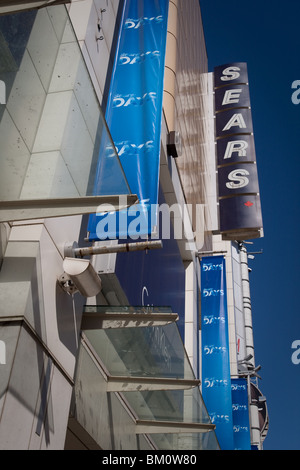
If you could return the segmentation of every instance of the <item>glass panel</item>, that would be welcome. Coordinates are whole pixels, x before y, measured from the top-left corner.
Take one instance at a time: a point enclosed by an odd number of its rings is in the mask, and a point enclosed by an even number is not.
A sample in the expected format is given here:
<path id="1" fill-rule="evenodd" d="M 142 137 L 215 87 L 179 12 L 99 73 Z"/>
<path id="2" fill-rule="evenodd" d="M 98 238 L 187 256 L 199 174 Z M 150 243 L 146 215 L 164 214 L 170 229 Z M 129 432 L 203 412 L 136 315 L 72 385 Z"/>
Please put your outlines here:
<path id="1" fill-rule="evenodd" d="M 65 5 L 61 5 L 0 17 L 0 139 L 1 145 L 0 176 L 0 201 L 32 199 L 73 198 L 97 195 L 130 194 L 129 188 L 108 130 L 76 37 L 69 20 Z M 95 185 L 98 175 L 96 171 L 99 155 L 101 160 L 98 172 L 105 172 L 107 182 L 99 188 Z"/>
<path id="2" fill-rule="evenodd" d="M 214 431 L 206 433 L 198 433 L 170 434 L 156 434 L 151 435 L 151 438 L 154 442 L 159 450 L 195 450 L 193 451 L 202 450 L 220 450 L 220 448 Z"/>
<path id="3" fill-rule="evenodd" d="M 185 390 L 138 392 L 123 393 L 127 401 L 136 414 L 139 419 L 144 420 L 157 421 L 210 424 L 211 422 L 198 387 L 191 389 Z M 214 430 L 206 433 L 205 433 L 163 434 L 152 434 L 151 437 L 159 449 L 192 449 L 190 450 L 218 448 Z M 151 428 L 149 432 L 151 435 Z"/>
<path id="4" fill-rule="evenodd" d="M 176 324 L 172 323 L 164 326 L 141 328 L 126 328 L 102 330 L 85 330 L 85 335 L 93 349 L 100 359 L 109 374 L 113 376 L 147 377 L 187 379 L 191 380 L 195 378 Z M 142 420 L 210 424 L 211 422 L 198 386 L 187 390 L 147 391 L 139 391 L 121 392 L 137 419 Z M 189 449 L 193 450 L 204 449 L 219 449 L 215 432 L 174 434 L 163 433 L 159 434 L 152 434 L 149 427 L 149 433 L 158 449 Z M 98 306 L 97 311 L 120 311 L 121 309 L 134 312 L 148 310 L 141 307 L 116 307 Z M 169 307 L 150 307 L 155 312 L 171 312 Z M 85 306 L 85 311 L 89 312 L 89 306 Z M 92 306 L 93 311 L 96 306 Z"/>
<path id="5" fill-rule="evenodd" d="M 105 330 L 85 331 L 86 336 L 108 371 L 112 376 L 161 377 L 184 379 L 194 379 L 194 375 L 190 364 L 185 352 L 179 332 L 175 323 L 170 325 L 144 328 L 130 328 Z"/>
<path id="6" fill-rule="evenodd" d="M 84 313 L 109 313 L 120 312 L 126 314 L 126 313 L 131 314 L 140 314 L 144 313 L 159 314 L 165 314 L 172 313 L 171 307 L 165 306 L 159 306 L 161 307 L 153 306 L 126 306 L 96 305 L 98 306 L 90 305 L 84 305 Z"/>
<path id="7" fill-rule="evenodd" d="M 183 390 L 140 392 L 128 392 L 124 393 L 125 398 L 136 413 L 139 419 L 144 420 L 174 421 L 178 422 L 199 423 L 211 423 L 210 419 L 199 391 L 198 386 L 188 390 Z"/>

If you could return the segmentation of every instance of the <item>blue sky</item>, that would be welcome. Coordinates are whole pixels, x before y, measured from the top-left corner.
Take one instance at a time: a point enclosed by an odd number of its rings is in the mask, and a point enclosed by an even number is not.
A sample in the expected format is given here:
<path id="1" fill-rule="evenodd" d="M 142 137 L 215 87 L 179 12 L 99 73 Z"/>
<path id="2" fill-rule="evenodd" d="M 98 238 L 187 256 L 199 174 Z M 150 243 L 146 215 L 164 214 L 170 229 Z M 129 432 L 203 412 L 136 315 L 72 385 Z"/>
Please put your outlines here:
<path id="1" fill-rule="evenodd" d="M 291 347 L 294 340 L 300 340 L 300 305 L 299 301 L 300 287 L 299 265 L 300 195 L 299 186 L 300 164 L 300 105 L 292 104 L 292 82 L 300 79 L 300 37 L 299 32 L 300 0 L 281 1 L 277 0 L 200 0 L 209 62 L 209 72 L 215 66 L 233 62 L 247 62 L 257 162 L 264 223 L 264 238 L 255 241 L 248 251 L 264 251 L 249 262 L 252 271 L 250 275 L 256 364 L 262 366 L 260 373 L 262 379 L 259 383 L 260 389 L 267 398 L 270 420 L 270 429 L 264 445 L 264 450 L 300 450 L 300 365 L 293 364 L 291 358 L 293 351 Z"/>

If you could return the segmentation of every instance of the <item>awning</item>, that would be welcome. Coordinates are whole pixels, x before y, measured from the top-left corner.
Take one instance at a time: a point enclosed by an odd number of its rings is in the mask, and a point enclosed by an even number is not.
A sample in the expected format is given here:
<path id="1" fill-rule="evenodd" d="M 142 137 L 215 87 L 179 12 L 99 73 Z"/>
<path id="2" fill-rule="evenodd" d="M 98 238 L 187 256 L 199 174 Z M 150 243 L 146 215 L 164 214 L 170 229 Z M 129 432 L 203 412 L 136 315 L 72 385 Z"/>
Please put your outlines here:
<path id="1" fill-rule="evenodd" d="M 211 422 L 201 395 L 199 387 L 200 381 L 195 377 L 176 324 L 177 316 L 167 307 L 85 306 L 82 324 L 82 344 L 85 349 L 101 367 L 102 375 L 107 379 L 107 393 L 116 392 L 120 393 L 135 419 L 135 433 L 148 435 L 157 449 L 219 449 L 214 430 L 215 426 Z M 82 380 L 80 366 L 77 372 L 76 382 Z"/>

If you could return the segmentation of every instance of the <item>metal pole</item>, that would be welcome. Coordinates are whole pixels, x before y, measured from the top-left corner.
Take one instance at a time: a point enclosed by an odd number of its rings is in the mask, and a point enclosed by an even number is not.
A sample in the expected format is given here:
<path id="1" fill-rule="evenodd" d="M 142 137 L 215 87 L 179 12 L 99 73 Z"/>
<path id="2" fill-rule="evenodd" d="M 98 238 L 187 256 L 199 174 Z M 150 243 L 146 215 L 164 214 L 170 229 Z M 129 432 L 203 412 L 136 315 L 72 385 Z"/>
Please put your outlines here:
<path id="1" fill-rule="evenodd" d="M 255 369 L 254 346 L 253 336 L 252 315 L 249 274 L 247 247 L 240 243 L 240 257 L 242 280 L 243 309 L 244 311 L 245 334 L 246 348 L 246 356 L 251 355 L 252 357 L 249 361 Z M 248 388 L 249 410 L 251 434 L 251 443 L 255 445 L 260 449 L 260 435 L 258 411 L 257 404 L 253 403 L 251 397 L 250 375 L 247 376 Z"/>
<path id="2" fill-rule="evenodd" d="M 244 312 L 245 332 L 246 352 L 246 356 L 251 355 L 253 358 L 248 362 L 252 363 L 252 366 L 255 367 L 254 350 L 253 332 L 252 319 L 252 313 L 251 302 L 250 289 L 249 272 L 247 250 L 245 246 L 241 244 L 240 247 L 240 259 L 242 282 L 242 286 L 243 308 Z"/>
<path id="3" fill-rule="evenodd" d="M 160 249 L 163 245 L 161 240 L 156 241 L 150 241 L 133 243 L 129 243 L 110 246 L 103 246 L 93 247 L 95 246 L 80 248 L 73 248 L 73 256 L 78 257 L 90 256 L 95 255 L 101 254 L 116 253 L 124 252 L 139 251 L 155 249 Z"/>

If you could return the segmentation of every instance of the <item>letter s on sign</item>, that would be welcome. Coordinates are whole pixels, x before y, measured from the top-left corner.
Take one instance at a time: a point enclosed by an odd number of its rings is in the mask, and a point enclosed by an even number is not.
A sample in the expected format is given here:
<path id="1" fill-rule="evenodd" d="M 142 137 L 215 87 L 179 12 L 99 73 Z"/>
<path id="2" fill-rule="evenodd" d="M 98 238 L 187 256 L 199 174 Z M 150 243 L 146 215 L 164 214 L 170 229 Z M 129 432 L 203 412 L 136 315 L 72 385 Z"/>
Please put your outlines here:
<path id="1" fill-rule="evenodd" d="M 239 78 L 240 74 L 239 72 L 241 68 L 233 66 L 231 67 L 229 67 L 223 70 L 222 74 L 226 76 L 222 76 L 221 79 L 223 81 L 228 81 L 233 80 Z"/>
<path id="2" fill-rule="evenodd" d="M 228 179 L 231 181 L 226 183 L 226 187 L 229 189 L 237 189 L 242 188 L 248 185 L 249 181 L 249 179 L 245 176 L 250 175 L 248 171 L 244 169 L 238 169 L 231 171 L 228 175 Z"/>
<path id="3" fill-rule="evenodd" d="M 297 90 L 293 92 L 291 97 L 292 103 L 296 105 L 300 103 L 300 98 L 298 96 L 300 93 L 300 80 L 294 80 L 291 87 L 292 89 L 296 89 Z"/>
<path id="4" fill-rule="evenodd" d="M 296 349 L 296 351 L 294 351 L 291 357 L 292 363 L 296 365 L 300 364 L 300 340 L 294 340 L 291 346 L 292 349 Z"/>

